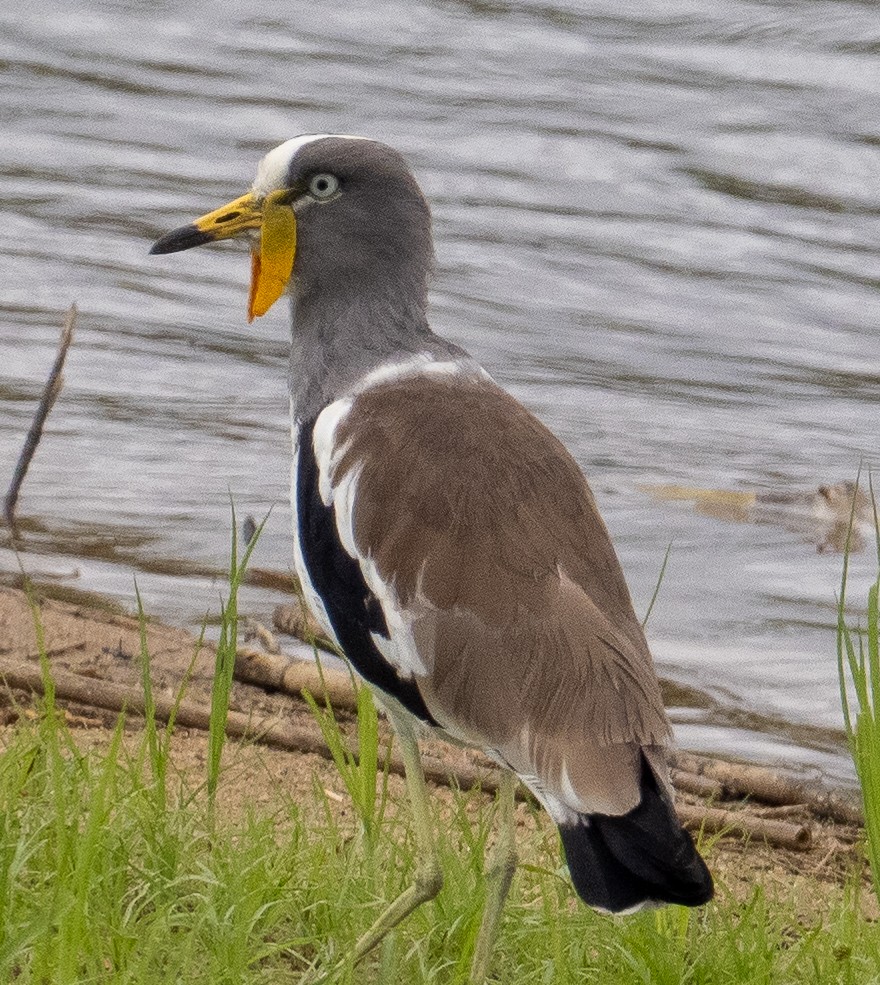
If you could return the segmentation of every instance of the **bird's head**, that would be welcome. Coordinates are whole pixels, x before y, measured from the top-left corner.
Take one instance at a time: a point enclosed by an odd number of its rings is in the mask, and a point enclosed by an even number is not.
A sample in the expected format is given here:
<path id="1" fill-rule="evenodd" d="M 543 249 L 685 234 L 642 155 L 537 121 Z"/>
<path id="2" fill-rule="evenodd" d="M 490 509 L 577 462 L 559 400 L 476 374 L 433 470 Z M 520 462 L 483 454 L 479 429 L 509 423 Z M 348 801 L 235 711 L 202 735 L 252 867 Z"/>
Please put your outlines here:
<path id="1" fill-rule="evenodd" d="M 156 254 L 175 252 L 223 239 L 244 238 L 250 241 L 252 260 L 248 320 L 264 314 L 281 295 L 292 290 L 297 298 L 313 292 L 358 293 L 408 277 L 408 288 L 423 299 L 433 256 L 428 205 L 403 158 L 393 149 L 377 141 L 342 135 L 309 135 L 292 138 L 272 150 L 261 160 L 250 192 L 157 240 L 150 252 Z"/>

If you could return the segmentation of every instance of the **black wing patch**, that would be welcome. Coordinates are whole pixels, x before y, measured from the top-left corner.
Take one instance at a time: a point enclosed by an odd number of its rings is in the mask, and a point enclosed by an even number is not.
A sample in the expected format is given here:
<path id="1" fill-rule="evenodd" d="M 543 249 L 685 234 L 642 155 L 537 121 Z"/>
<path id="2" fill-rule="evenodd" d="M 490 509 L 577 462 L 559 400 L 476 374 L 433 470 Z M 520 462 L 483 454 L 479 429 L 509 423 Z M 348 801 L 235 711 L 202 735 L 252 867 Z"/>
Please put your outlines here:
<path id="1" fill-rule="evenodd" d="M 414 682 L 402 679 L 376 646 L 369 634 L 376 633 L 389 639 L 390 635 L 380 602 L 366 584 L 358 562 L 345 551 L 338 534 L 333 508 L 324 504 L 319 493 L 319 474 L 313 446 L 314 419 L 301 427 L 299 439 L 299 456 L 295 492 L 300 547 L 312 585 L 322 600 L 333 629 L 346 657 L 361 676 L 377 688 L 396 699 L 415 716 L 432 725 L 436 724 Z"/>

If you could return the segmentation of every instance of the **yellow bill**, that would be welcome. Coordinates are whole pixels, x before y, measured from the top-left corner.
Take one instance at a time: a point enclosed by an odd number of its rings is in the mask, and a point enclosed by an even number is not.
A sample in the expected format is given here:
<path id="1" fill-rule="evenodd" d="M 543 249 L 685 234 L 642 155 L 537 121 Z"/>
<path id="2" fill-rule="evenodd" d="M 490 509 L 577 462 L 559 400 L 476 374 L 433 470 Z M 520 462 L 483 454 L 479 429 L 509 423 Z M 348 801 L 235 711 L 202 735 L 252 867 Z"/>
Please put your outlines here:
<path id="1" fill-rule="evenodd" d="M 172 253 L 219 240 L 247 236 L 255 241 L 252 246 L 251 279 L 248 303 L 248 321 L 265 314 L 283 293 L 292 273 L 296 247 L 296 222 L 288 191 L 278 190 L 259 200 L 253 193 L 249 193 L 185 226 L 171 232 L 157 241 L 149 252 L 156 254 Z"/>

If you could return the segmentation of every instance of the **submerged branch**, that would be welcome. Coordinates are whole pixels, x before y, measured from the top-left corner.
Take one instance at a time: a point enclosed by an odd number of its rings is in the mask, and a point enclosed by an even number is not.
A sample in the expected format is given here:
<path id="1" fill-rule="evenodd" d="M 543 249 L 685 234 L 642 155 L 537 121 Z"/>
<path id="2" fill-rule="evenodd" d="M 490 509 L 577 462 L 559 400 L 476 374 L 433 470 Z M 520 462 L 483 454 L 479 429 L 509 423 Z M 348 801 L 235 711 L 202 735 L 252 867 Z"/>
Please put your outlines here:
<path id="1" fill-rule="evenodd" d="M 15 535 L 15 511 L 20 490 L 40 440 L 46 420 L 63 386 L 63 369 L 67 353 L 73 338 L 77 314 L 76 304 L 72 304 L 66 316 L 55 360 L 45 385 L 30 428 L 14 471 L 12 479 L 4 501 L 4 518 L 13 539 Z"/>

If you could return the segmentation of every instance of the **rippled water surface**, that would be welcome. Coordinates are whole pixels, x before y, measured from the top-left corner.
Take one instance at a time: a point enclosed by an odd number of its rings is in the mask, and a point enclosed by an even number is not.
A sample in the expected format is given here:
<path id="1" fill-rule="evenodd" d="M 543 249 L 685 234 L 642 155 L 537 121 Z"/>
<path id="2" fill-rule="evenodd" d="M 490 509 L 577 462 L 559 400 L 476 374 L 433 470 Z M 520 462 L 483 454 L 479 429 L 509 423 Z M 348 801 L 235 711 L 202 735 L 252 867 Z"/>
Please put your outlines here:
<path id="1" fill-rule="evenodd" d="M 816 768 L 836 779 L 850 774 L 840 730 L 833 632 L 841 556 L 818 548 L 813 520 L 790 522 L 783 509 L 763 524 L 735 522 L 645 492 L 644 484 L 809 493 L 821 483 L 853 478 L 861 460 L 875 455 L 880 419 L 880 6 L 853 2 L 505 2 L 322 4 L 47 1 L 38 12 L 0 10 L 0 189 L 5 217 L 0 252 L 0 487 L 5 487 L 53 355 L 64 308 L 76 298 L 81 315 L 65 383 L 19 504 L 32 569 L 132 603 L 136 575 L 150 613 L 195 625 L 223 588 L 204 571 L 222 566 L 229 550 L 230 493 L 240 514 L 272 511 L 255 564 L 290 568 L 286 378 L 287 316 L 282 304 L 249 328 L 244 317 L 248 263 L 240 249 L 218 247 L 170 257 L 146 256 L 155 236 L 242 193 L 265 150 L 298 132 L 347 132 L 379 137 L 405 152 L 433 205 L 438 262 L 432 298 L 434 327 L 468 348 L 567 443 L 592 481 L 641 612 L 646 610 L 668 544 L 672 555 L 648 630 L 662 675 L 671 682 L 679 741 L 685 746 Z M 853 558 L 851 597 L 864 599 L 873 564 L 869 550 Z M 246 606 L 266 618 L 277 597 L 251 590 Z M 0 571 L 15 567 L 9 551 L 0 550 Z"/>

